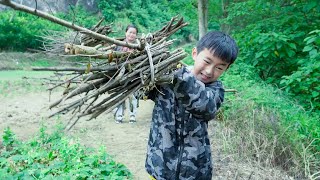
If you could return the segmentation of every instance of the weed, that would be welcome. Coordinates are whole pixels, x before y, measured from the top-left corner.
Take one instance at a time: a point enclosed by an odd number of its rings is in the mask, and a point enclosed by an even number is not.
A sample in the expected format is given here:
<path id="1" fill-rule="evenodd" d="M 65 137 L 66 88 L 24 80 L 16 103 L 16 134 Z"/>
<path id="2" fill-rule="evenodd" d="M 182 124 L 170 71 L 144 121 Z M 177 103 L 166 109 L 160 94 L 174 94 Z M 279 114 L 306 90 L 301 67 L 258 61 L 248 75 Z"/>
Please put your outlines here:
<path id="1" fill-rule="evenodd" d="M 223 119 L 220 124 L 222 131 L 218 132 L 218 138 L 223 139 L 222 143 L 225 150 L 229 153 L 236 154 L 239 159 L 254 159 L 261 167 L 280 167 L 297 178 L 310 177 L 314 177 L 318 176 L 317 172 L 319 172 L 320 162 L 319 150 L 320 146 L 319 140 L 320 136 L 320 124 L 316 117 L 307 113 L 291 99 L 287 95 L 272 87 L 259 82 L 259 81 L 250 77 L 250 68 L 235 66 L 236 73 L 232 72 L 222 78 L 226 86 L 237 89 L 238 93 L 234 95 L 227 94 L 226 101 L 222 110 L 224 115 L 218 117 Z"/>
<path id="2" fill-rule="evenodd" d="M 49 134 L 48 135 L 46 127 L 42 126 L 37 136 L 27 142 L 15 143 L 18 142 L 9 128 L 6 129 L 3 136 L 3 144 L 5 148 L 1 149 L 0 160 L 0 179 L 26 179 L 30 178 L 35 179 L 42 179 L 46 178 L 50 179 L 54 178 L 63 179 L 132 179 L 132 175 L 124 165 L 116 162 L 106 153 L 105 148 L 100 148 L 99 152 L 83 147 L 77 142 L 64 136 L 64 134 L 61 127 L 56 129 L 53 133 Z"/>

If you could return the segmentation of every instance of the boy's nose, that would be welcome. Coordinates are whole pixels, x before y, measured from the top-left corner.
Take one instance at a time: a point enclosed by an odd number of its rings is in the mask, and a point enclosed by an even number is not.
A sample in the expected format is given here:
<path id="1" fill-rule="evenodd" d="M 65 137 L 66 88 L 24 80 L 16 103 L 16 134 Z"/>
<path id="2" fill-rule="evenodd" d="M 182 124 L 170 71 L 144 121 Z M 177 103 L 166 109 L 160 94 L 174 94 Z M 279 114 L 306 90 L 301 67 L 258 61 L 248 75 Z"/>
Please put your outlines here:
<path id="1" fill-rule="evenodd" d="M 213 75 L 214 68 L 210 67 L 209 67 L 205 69 L 205 75 L 209 77 L 212 77 Z"/>

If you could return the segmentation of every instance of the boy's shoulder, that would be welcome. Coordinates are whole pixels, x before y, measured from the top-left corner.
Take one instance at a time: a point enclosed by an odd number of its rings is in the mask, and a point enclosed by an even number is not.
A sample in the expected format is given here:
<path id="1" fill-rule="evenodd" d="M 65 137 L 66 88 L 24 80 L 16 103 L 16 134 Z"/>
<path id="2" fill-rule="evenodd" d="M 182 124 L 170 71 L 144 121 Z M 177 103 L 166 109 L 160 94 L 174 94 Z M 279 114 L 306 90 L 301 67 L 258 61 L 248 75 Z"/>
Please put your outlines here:
<path id="1" fill-rule="evenodd" d="M 190 66 L 186 66 L 186 69 L 191 72 L 191 70 L 195 67 L 192 65 L 188 65 Z"/>

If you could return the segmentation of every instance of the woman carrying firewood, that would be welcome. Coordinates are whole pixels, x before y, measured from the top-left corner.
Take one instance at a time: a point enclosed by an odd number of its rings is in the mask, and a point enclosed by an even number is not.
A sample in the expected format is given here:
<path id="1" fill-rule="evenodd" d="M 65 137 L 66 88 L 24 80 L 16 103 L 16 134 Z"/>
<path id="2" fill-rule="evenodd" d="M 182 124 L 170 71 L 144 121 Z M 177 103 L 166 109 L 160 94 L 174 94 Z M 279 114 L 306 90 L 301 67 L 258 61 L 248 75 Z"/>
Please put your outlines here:
<path id="1" fill-rule="evenodd" d="M 130 118 L 129 119 L 129 123 L 135 123 L 136 121 L 136 117 L 138 102 L 138 92 L 135 92 L 134 94 L 129 97 L 129 114 Z M 136 43 L 136 39 L 138 31 L 137 27 L 134 25 L 131 24 L 127 26 L 125 34 L 125 41 L 129 43 Z M 115 122 L 118 123 L 122 123 L 124 118 L 124 112 L 126 105 L 125 100 L 123 103 L 118 106 L 115 110 Z M 134 50 L 124 46 L 118 46 L 114 49 L 117 51 L 119 51 L 128 52 L 132 51 Z"/>

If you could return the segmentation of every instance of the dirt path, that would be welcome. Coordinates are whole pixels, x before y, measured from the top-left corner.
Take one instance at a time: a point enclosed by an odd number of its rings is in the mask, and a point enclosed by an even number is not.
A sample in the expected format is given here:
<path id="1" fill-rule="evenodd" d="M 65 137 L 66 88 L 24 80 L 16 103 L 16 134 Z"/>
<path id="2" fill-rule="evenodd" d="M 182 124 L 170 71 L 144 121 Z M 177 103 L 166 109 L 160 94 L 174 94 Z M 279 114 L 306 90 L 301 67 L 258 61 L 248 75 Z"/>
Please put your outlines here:
<path id="1" fill-rule="evenodd" d="M 79 138 L 80 143 L 86 146 L 97 148 L 104 144 L 108 153 L 113 156 L 115 160 L 126 165 L 133 174 L 135 179 L 140 180 L 148 180 L 148 176 L 144 168 L 145 156 L 151 116 L 153 105 L 153 101 L 140 101 L 140 105 L 137 117 L 137 123 L 129 124 L 127 120 L 122 124 L 115 124 L 112 114 L 105 114 L 91 121 L 80 120 L 69 133 L 73 136 Z M 49 102 L 49 97 L 48 93 L 33 93 L 17 95 L 10 98 L 0 96 L 0 131 L 1 137 L 5 127 L 9 126 L 18 137 L 25 140 L 32 136 L 39 131 L 39 128 L 42 122 L 49 127 L 53 127 L 57 118 L 49 119 L 45 118 L 51 113 L 47 109 Z M 227 155 L 222 153 L 221 140 L 213 136 L 220 129 L 216 128 L 216 124 L 214 121 L 209 124 L 209 132 L 211 135 L 212 152 L 215 172 L 213 179 L 274 179 L 291 179 L 286 176 L 282 176 L 278 170 L 261 168 L 252 163 L 235 161 L 232 155 Z M 52 100 L 59 95 L 56 93 L 51 96 Z M 60 119 L 64 119 L 62 116 Z"/>

